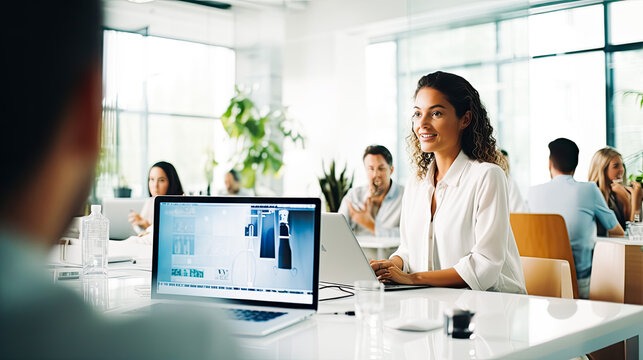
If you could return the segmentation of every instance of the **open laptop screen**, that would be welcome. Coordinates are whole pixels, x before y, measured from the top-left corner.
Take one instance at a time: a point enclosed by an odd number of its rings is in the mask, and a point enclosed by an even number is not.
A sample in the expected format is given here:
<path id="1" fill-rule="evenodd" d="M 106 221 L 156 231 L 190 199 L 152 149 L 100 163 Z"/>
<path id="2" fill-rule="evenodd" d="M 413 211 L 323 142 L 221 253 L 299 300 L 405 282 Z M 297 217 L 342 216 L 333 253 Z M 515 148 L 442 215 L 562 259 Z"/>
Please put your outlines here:
<path id="1" fill-rule="evenodd" d="M 265 302 L 313 305 L 316 300 L 318 273 L 318 255 L 315 249 L 319 234 L 319 211 L 318 198 L 306 202 L 301 199 L 212 197 L 208 198 L 188 197 L 175 198 L 164 197 L 156 204 L 154 284 L 157 295 L 171 295 Z"/>

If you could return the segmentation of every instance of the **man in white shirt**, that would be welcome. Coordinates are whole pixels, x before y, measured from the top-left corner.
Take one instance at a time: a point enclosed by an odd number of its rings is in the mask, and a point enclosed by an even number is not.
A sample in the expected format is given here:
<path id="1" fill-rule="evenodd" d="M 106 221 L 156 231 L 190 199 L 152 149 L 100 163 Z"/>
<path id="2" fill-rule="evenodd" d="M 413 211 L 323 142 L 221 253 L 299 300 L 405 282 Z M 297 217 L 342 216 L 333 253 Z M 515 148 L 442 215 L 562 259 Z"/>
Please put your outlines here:
<path id="1" fill-rule="evenodd" d="M 101 2 L 97 0 L 70 0 L 66 1 L 12 1 L 4 4 L 3 33 L 11 33 L 3 43 L 6 70 L 2 83 L 9 91 L 1 98 L 6 135 L 0 145 L 0 152 L 6 171 L 0 179 L 0 343 L 0 358 L 7 359 L 229 359 L 241 358 L 234 340 L 226 333 L 217 314 L 157 314 L 152 318 L 108 319 L 84 303 L 78 291 L 69 286 L 55 285 L 45 269 L 48 253 L 86 200 L 93 181 L 100 144 L 102 85 L 102 47 Z"/>
<path id="2" fill-rule="evenodd" d="M 368 184 L 350 189 L 343 199 L 338 212 L 344 214 L 356 235 L 366 235 L 382 237 L 399 237 L 399 228 L 401 208 L 404 187 L 392 181 L 391 176 L 394 170 L 392 156 L 386 147 L 379 145 L 370 145 L 365 150 L 363 158 Z"/>
<path id="3" fill-rule="evenodd" d="M 552 180 L 544 184 L 533 186 L 529 189 L 528 202 L 529 210 L 533 213 L 550 213 L 559 214 L 564 217 L 573 253 L 580 298 L 589 298 L 589 283 L 596 230 L 596 219 L 609 231 L 610 236 L 621 236 L 625 233 L 619 224 L 613 211 L 609 209 L 599 189 L 594 183 L 580 182 L 575 181 L 573 177 L 578 161 L 579 148 L 572 140 L 560 138 L 549 143 L 550 154 L 549 161 L 549 169 Z"/>

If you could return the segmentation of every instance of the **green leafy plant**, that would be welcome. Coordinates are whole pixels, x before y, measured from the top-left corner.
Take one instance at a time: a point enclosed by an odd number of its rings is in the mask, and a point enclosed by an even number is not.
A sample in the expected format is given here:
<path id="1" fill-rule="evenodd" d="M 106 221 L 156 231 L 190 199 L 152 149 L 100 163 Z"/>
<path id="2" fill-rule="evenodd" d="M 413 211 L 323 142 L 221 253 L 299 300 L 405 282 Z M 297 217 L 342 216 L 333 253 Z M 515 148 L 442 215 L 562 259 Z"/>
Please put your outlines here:
<path id="1" fill-rule="evenodd" d="M 114 178 L 118 176 L 119 170 L 117 161 L 116 142 L 117 135 L 115 103 L 107 103 L 106 101 L 102 111 L 102 126 L 100 135 L 101 141 L 101 146 L 98 159 L 95 170 L 94 184 L 88 200 L 88 204 L 100 204 L 102 194 L 99 194 L 99 183 L 108 184 L 110 188 L 114 182 Z M 118 189 L 118 184 L 114 189 Z"/>
<path id="2" fill-rule="evenodd" d="M 643 109 L 643 92 L 637 91 L 625 91 L 624 94 L 626 96 L 630 96 L 632 95 L 636 97 L 636 100 L 640 107 Z"/>
<path id="3" fill-rule="evenodd" d="M 235 95 L 231 100 L 227 109 L 221 117 L 222 124 L 229 136 L 237 140 L 236 144 L 237 148 L 234 162 L 236 168 L 240 169 L 242 177 L 242 185 L 247 188 L 254 188 L 256 183 L 256 176 L 259 171 L 264 175 L 277 175 L 283 164 L 283 154 L 279 143 L 286 139 L 304 146 L 304 138 L 297 128 L 296 123 L 287 117 L 285 108 L 274 110 L 261 114 L 248 94 L 235 87 Z"/>
<path id="4" fill-rule="evenodd" d="M 211 184 L 213 180 L 214 174 L 214 170 L 218 163 L 215 158 L 214 150 L 209 147 L 205 149 L 203 157 L 202 166 L 203 171 L 204 175 L 207 185 L 206 194 L 211 196 Z"/>
<path id="5" fill-rule="evenodd" d="M 330 168 L 328 173 L 326 173 L 324 164 L 322 160 L 323 177 L 318 179 L 323 194 L 326 200 L 327 210 L 331 212 L 338 212 L 342 200 L 348 191 L 352 186 L 354 178 L 354 174 L 351 175 L 350 180 L 346 174 L 347 169 L 346 165 L 339 175 L 339 177 L 336 176 L 335 165 L 334 159 L 331 163 Z"/>
<path id="6" fill-rule="evenodd" d="M 641 109 L 643 109 L 643 92 L 630 90 L 631 91 L 625 91 L 624 94 L 626 97 L 632 95 L 636 97 L 636 101 Z M 637 175 L 634 173 L 629 176 L 629 181 L 636 181 L 643 184 L 643 170 L 639 170 Z M 637 152 L 639 153 L 632 156 L 630 156 L 623 160 L 635 160 L 641 158 L 641 151 Z"/>

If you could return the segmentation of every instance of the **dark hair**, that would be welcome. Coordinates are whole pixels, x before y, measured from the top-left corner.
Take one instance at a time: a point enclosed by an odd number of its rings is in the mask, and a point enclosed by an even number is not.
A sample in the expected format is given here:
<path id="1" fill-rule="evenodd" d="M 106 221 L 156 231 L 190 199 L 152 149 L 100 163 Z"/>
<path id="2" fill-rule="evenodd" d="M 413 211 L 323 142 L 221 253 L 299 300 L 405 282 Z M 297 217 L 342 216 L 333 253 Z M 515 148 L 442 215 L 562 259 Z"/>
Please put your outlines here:
<path id="1" fill-rule="evenodd" d="M 463 152 L 472 159 L 496 164 L 500 164 L 499 152 L 496 147 L 496 141 L 492 134 L 493 130 L 485 108 L 480 99 L 478 91 L 465 79 L 457 75 L 440 71 L 438 71 L 422 77 L 418 82 L 414 97 L 414 99 L 422 88 L 432 88 L 442 93 L 455 110 L 456 116 L 460 118 L 465 115 L 467 111 L 471 111 L 471 122 L 462 132 L 461 147 Z M 407 142 L 411 155 L 413 164 L 416 168 L 418 178 L 423 178 L 427 174 L 429 163 L 433 160 L 434 154 L 422 152 L 419 141 L 411 128 L 411 133 L 407 138 Z"/>
<path id="2" fill-rule="evenodd" d="M 559 138 L 549 143 L 550 154 L 549 158 L 551 161 L 554 168 L 561 172 L 568 174 L 574 172 L 578 164 L 579 147 L 572 141 L 565 138 Z"/>
<path id="3" fill-rule="evenodd" d="M 6 135 L 0 143 L 0 151 L 6 172 L 0 177 L 0 196 L 15 194 L 17 188 L 21 188 L 41 165 L 62 124 L 62 113 L 82 80 L 94 69 L 99 69 L 102 56 L 102 25 L 101 2 L 96 0 L 70 0 L 66 1 L 12 1 L 3 3 L 3 18 L 1 31 L 6 34 L 3 44 L 3 87 L 9 91 L 4 92 L 2 98 L 3 119 L 12 123 L 4 123 Z M 20 149 L 20 155 L 16 155 L 16 149 Z"/>
<path id="4" fill-rule="evenodd" d="M 363 156 L 363 161 L 367 155 L 381 155 L 385 160 L 388 164 L 390 166 L 394 165 L 393 164 L 393 159 L 391 154 L 389 150 L 385 147 L 381 145 L 369 145 L 365 150 Z"/>
<path id="5" fill-rule="evenodd" d="M 231 169 L 227 172 L 232 175 L 233 178 L 236 182 L 240 182 L 241 178 L 239 173 L 238 171 L 234 169 Z"/>
<path id="6" fill-rule="evenodd" d="M 166 195 L 182 195 L 184 192 L 177 172 L 174 166 L 166 161 L 161 161 L 154 164 L 150 169 L 155 167 L 159 167 L 165 172 L 168 179 L 169 184 L 168 189 Z M 148 193 L 151 197 L 151 193 L 148 185 Z M 148 174 L 148 184 L 149 182 L 149 172 Z"/>

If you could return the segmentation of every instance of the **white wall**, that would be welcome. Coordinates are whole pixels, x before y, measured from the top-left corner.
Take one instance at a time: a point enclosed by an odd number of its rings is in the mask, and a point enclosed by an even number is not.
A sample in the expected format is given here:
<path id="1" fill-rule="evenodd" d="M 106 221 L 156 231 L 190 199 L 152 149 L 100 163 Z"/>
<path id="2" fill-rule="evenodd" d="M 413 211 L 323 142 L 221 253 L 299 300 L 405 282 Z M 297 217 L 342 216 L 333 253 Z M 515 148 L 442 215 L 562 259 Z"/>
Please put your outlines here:
<path id="1" fill-rule="evenodd" d="M 317 178 L 322 172 L 322 158 L 328 166 L 333 158 L 340 165 L 347 163 L 350 170 L 355 170 L 356 184 L 363 182 L 364 175 L 361 157 L 364 147 L 372 143 L 380 142 L 368 120 L 366 103 L 365 52 L 368 41 L 366 33 L 355 31 L 358 27 L 393 18 L 403 18 L 406 14 L 406 1 L 362 0 L 348 1 L 334 0 L 311 1 L 305 11 L 289 13 L 286 17 L 286 37 L 283 59 L 283 102 L 290 106 L 291 114 L 302 123 L 308 137 L 306 150 L 286 153 L 284 179 L 285 194 L 298 194 L 316 195 L 320 194 Z"/>
<path id="2" fill-rule="evenodd" d="M 287 13 L 283 63 L 283 103 L 290 106 L 292 115 L 303 123 L 308 139 L 306 150 L 297 152 L 287 152 L 284 179 L 285 194 L 298 195 L 320 195 L 317 178 L 321 173 L 322 158 L 327 164 L 333 159 L 355 171 L 355 185 L 363 184 L 365 177 L 361 158 L 365 146 L 378 142 L 388 147 L 397 159 L 406 159 L 405 153 L 397 155 L 396 151 L 404 151 L 404 145 L 398 146 L 397 117 L 391 116 L 385 130 L 375 125 L 366 100 L 367 88 L 365 48 L 373 38 L 419 26 L 433 15 L 439 19 L 441 14 L 453 17 L 461 9 L 480 5 L 471 0 L 457 2 L 437 0 L 428 1 L 346 0 L 314 0 L 304 11 Z M 505 4 L 517 0 L 491 2 Z M 398 179 L 399 171 L 393 177 Z"/>
<path id="3" fill-rule="evenodd" d="M 157 1 L 145 4 L 135 4 L 122 0 L 107 0 L 106 5 L 106 25 L 121 29 L 136 30 L 147 26 L 150 34 L 210 43 L 233 47 L 236 52 L 236 83 L 255 89 L 255 98 L 260 106 L 287 105 L 291 115 L 302 124 L 307 139 L 306 148 L 302 150 L 285 144 L 285 165 L 282 179 L 265 181 L 268 186 L 285 195 L 320 195 L 317 178 L 322 173 L 321 164 L 323 159 L 327 164 L 334 159 L 341 165 L 347 163 L 350 171 L 355 171 L 356 184 L 362 183 L 365 178 L 361 158 L 364 147 L 375 142 L 388 146 L 397 159 L 406 159 L 403 146 L 398 146 L 397 117 L 391 115 L 390 124 L 385 123 L 387 116 L 381 116 L 374 125 L 373 109 L 367 105 L 367 86 L 374 82 L 366 77 L 366 47 L 372 39 L 417 28 L 437 22 L 449 22 L 460 17 L 474 13 L 483 16 L 486 9 L 525 3 L 527 0 L 495 0 L 482 3 L 474 0 L 453 1 L 441 0 L 312 0 L 300 9 L 289 9 L 272 6 L 233 6 L 231 10 L 218 10 L 200 6 L 169 1 Z M 159 19 L 141 21 L 142 17 Z"/>

